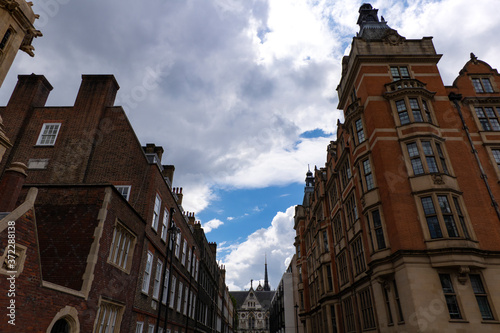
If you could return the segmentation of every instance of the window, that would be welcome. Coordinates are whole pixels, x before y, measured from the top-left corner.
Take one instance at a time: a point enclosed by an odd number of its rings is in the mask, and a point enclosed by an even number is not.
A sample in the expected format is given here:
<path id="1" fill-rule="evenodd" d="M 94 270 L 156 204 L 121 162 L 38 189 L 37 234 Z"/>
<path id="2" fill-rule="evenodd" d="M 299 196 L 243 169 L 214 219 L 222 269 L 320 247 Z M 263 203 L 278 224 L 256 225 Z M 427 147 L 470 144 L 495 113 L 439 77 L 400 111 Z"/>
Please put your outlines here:
<path id="1" fill-rule="evenodd" d="M 175 297 L 176 279 L 176 277 L 174 276 L 172 276 L 172 281 L 170 289 L 170 296 L 169 303 L 170 308 L 174 309 Z"/>
<path id="2" fill-rule="evenodd" d="M 367 220 L 370 237 L 371 244 L 374 251 L 385 249 L 386 245 L 384 235 L 380 213 L 381 212 L 377 209 L 365 215 L 366 220 Z"/>
<path id="3" fill-rule="evenodd" d="M 405 125 L 410 123 L 414 123 L 425 122 L 432 123 L 431 113 L 429 109 L 427 101 L 425 99 L 413 97 L 412 98 L 406 97 L 406 98 L 395 101 L 396 107 L 398 114 L 399 120 L 401 125 Z"/>
<path id="4" fill-rule="evenodd" d="M 393 324 L 393 320 L 391 308 L 387 288 L 388 287 L 382 286 L 382 289 L 384 298 L 384 302 L 386 307 L 388 324 L 391 325 Z"/>
<path id="5" fill-rule="evenodd" d="M 346 332 L 350 333 L 351 332 L 356 332 L 355 321 L 354 313 L 353 308 L 352 301 L 351 297 L 349 297 L 342 302 L 343 306 L 344 313 L 346 326 Z"/>
<path id="6" fill-rule="evenodd" d="M 494 107 L 475 107 L 475 111 L 481 125 L 483 131 L 500 131 L 500 126 L 499 119 L 498 115 L 500 107 Z"/>
<path id="7" fill-rule="evenodd" d="M 187 286 L 185 287 L 184 296 L 184 304 L 183 315 L 186 315 L 187 313 L 188 305 L 189 291 Z"/>
<path id="8" fill-rule="evenodd" d="M 331 268 L 330 264 L 327 264 L 326 268 L 327 276 L 328 287 L 328 291 L 332 291 L 333 289 L 332 271 Z"/>
<path id="9" fill-rule="evenodd" d="M 355 270 L 355 274 L 358 275 L 364 272 L 365 270 L 365 261 L 363 247 L 362 241 L 362 237 L 360 236 L 355 240 L 354 240 L 351 246 L 353 255 L 353 258 Z"/>
<path id="10" fill-rule="evenodd" d="M 297 246 L 297 257 L 300 258 L 301 258 L 301 248 L 299 243 Z"/>
<path id="11" fill-rule="evenodd" d="M 447 174 L 449 173 L 444 153 L 440 143 L 428 140 L 420 140 L 415 142 L 407 143 L 407 149 L 411 164 L 414 176 L 429 173 L 442 173 Z"/>
<path id="12" fill-rule="evenodd" d="M 375 186 L 374 185 L 374 181 L 372 172 L 371 167 L 370 161 L 371 160 L 367 159 L 362 162 L 364 179 L 365 179 L 365 187 L 367 191 L 368 191 L 372 190 Z"/>
<path id="13" fill-rule="evenodd" d="M 391 66 L 390 68 L 391 74 L 393 78 L 393 81 L 396 81 L 402 79 L 409 79 L 410 77 L 408 69 L 406 66 Z"/>
<path id="14" fill-rule="evenodd" d="M 499 170 L 500 170 L 500 149 L 492 149 L 492 153 L 495 161 Z"/>
<path id="15" fill-rule="evenodd" d="M 132 257 L 133 250 L 135 245 L 135 237 L 129 230 L 119 223 L 117 223 L 114 230 L 112 242 L 110 249 L 110 255 L 107 261 L 125 270 L 129 270 L 131 265 Z"/>
<path id="16" fill-rule="evenodd" d="M 346 201 L 346 220 L 350 227 L 352 227 L 358 218 L 358 213 L 357 211 L 355 197 L 353 193 Z"/>
<path id="17" fill-rule="evenodd" d="M 36 145 L 41 146 L 53 146 L 55 143 L 58 133 L 60 129 L 61 123 L 44 123 L 36 144 Z"/>
<path id="18" fill-rule="evenodd" d="M 144 323 L 142 322 L 137 322 L 136 329 L 135 333 L 143 333 L 143 329 Z"/>
<path id="19" fill-rule="evenodd" d="M 363 128 L 362 120 L 361 119 L 357 119 L 355 123 L 355 128 L 357 143 L 360 144 L 365 141 L 365 136 Z"/>
<path id="20" fill-rule="evenodd" d="M 352 176 L 350 166 L 349 159 L 347 159 L 347 161 L 341 166 L 340 171 L 341 179 L 342 183 L 342 187 L 345 188 L 347 185 Z"/>
<path id="21" fill-rule="evenodd" d="M 169 269 L 167 268 L 166 267 L 165 272 L 164 281 L 163 286 L 162 303 L 166 305 L 167 299 L 168 288 L 169 282 Z"/>
<path id="22" fill-rule="evenodd" d="M 341 219 L 340 213 L 337 213 L 333 220 L 333 226 L 335 238 L 336 243 L 338 244 L 342 238 L 343 236 L 342 220 Z"/>
<path id="23" fill-rule="evenodd" d="M 394 296 L 396 303 L 398 311 L 398 322 L 403 322 L 404 320 L 401 303 L 398 290 L 397 285 L 395 280 L 393 280 Z"/>
<path id="24" fill-rule="evenodd" d="M 337 202 L 338 201 L 337 184 L 335 180 L 332 183 L 332 184 L 331 188 L 329 192 L 330 204 L 330 208 L 334 209 L 333 208 Z"/>
<path id="25" fill-rule="evenodd" d="M 189 249 L 187 259 L 187 267 L 186 267 L 188 272 L 192 271 L 191 270 L 192 253 L 192 249 L 190 247 Z"/>
<path id="26" fill-rule="evenodd" d="M 453 286 L 450 275 L 448 274 L 439 274 L 439 276 L 442 287 L 446 302 L 449 313 L 451 319 L 462 319 L 459 306 L 455 292 Z"/>
<path id="27" fill-rule="evenodd" d="M 356 90 L 354 87 L 351 93 L 351 103 L 354 103 L 357 99 L 357 95 Z"/>
<path id="28" fill-rule="evenodd" d="M 130 185 L 122 185 L 124 186 L 119 185 L 117 186 L 115 186 L 115 187 L 122 196 L 123 196 L 128 202 L 129 198 L 131 187 Z"/>
<path id="29" fill-rule="evenodd" d="M 121 320 L 121 314 L 124 307 L 117 304 L 101 300 L 97 315 L 96 315 L 94 332 L 106 332 L 113 333 L 121 331 L 119 328 Z"/>
<path id="30" fill-rule="evenodd" d="M 182 238 L 180 231 L 177 235 L 175 247 L 175 255 L 178 260 L 179 258 L 180 250 L 181 240 L 181 236 Z"/>
<path id="31" fill-rule="evenodd" d="M 342 286 L 349 282 L 347 266 L 346 253 L 344 250 L 342 253 L 337 256 L 337 264 L 339 277 L 340 285 Z"/>
<path id="32" fill-rule="evenodd" d="M 160 260 L 158 260 L 156 268 L 155 277 L 153 288 L 153 293 L 152 297 L 157 300 L 159 296 L 160 285 L 162 272 L 163 264 Z"/>
<path id="33" fill-rule="evenodd" d="M 166 242 L 168 231 L 168 226 L 169 212 L 167 208 L 165 208 L 163 217 L 162 224 L 161 239 L 165 242 Z"/>
<path id="34" fill-rule="evenodd" d="M 481 278 L 479 274 L 469 274 L 470 279 L 472 288 L 476 298 L 481 315 L 483 320 L 494 320 L 494 319 L 489 303 L 487 294 L 482 282 Z"/>
<path id="35" fill-rule="evenodd" d="M 185 266 L 186 260 L 187 243 L 187 241 L 185 238 L 183 241 L 182 253 L 182 257 L 181 262 L 183 266 Z"/>
<path id="36" fill-rule="evenodd" d="M 490 78 L 472 78 L 472 82 L 476 93 L 490 93 L 494 92 L 493 88 L 489 79 Z"/>
<path id="37" fill-rule="evenodd" d="M 148 326 L 148 333 L 154 333 L 155 326 L 151 324 Z"/>
<path id="38" fill-rule="evenodd" d="M 5 33 L 1 41 L 0 42 L 0 50 L 4 50 L 5 47 L 11 35 L 13 30 L 10 27 Z"/>
<path id="39" fill-rule="evenodd" d="M 149 292 L 150 278 L 152 267 L 153 255 L 152 253 L 148 251 L 147 255 L 147 259 L 145 269 L 143 276 L 142 292 L 146 293 L 147 295 Z"/>
<path id="40" fill-rule="evenodd" d="M 363 330 L 375 328 L 376 327 L 373 309 L 371 296 L 371 292 L 369 288 L 367 288 L 359 293 L 360 308 L 361 312 Z"/>
<path id="41" fill-rule="evenodd" d="M 324 252 L 329 252 L 329 249 L 328 236 L 326 231 L 322 231 L 323 242 Z"/>
<path id="42" fill-rule="evenodd" d="M 179 281 L 178 287 L 177 304 L 177 312 L 180 312 L 181 310 L 182 297 L 183 287 L 183 283 Z"/>
<path id="43" fill-rule="evenodd" d="M 160 210 L 161 206 L 161 199 L 159 195 L 160 194 L 156 194 L 156 198 L 155 199 L 153 215 L 152 224 L 152 229 L 156 231 L 158 230 L 158 226 Z"/>
<path id="44" fill-rule="evenodd" d="M 432 194 L 432 195 L 421 198 L 421 201 L 430 235 L 431 239 L 443 238 L 443 234 L 442 230 L 446 230 L 447 237 L 454 238 L 460 237 L 469 238 L 464 216 L 460 205 L 458 197 L 444 194 Z M 438 210 L 434 207 L 439 207 L 439 210 Z M 459 224 L 456 223 L 457 220 Z"/>

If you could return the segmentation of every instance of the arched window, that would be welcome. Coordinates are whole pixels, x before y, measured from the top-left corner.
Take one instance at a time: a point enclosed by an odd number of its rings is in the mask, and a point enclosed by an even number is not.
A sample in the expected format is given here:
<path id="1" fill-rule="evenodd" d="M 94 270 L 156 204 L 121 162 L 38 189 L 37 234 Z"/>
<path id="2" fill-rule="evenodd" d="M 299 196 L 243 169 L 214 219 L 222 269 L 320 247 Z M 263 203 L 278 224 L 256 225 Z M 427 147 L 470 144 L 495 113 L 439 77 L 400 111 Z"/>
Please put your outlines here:
<path id="1" fill-rule="evenodd" d="M 70 333 L 70 325 L 66 319 L 62 318 L 57 321 L 52 328 L 51 333 Z"/>

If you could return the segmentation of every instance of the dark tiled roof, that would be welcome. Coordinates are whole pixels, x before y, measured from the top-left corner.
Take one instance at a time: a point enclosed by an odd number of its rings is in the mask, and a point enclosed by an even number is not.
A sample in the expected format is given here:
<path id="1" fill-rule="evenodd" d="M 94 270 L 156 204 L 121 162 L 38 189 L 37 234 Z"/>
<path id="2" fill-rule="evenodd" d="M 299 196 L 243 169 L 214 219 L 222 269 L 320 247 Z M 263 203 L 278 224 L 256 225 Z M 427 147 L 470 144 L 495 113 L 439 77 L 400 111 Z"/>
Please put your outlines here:
<path id="1" fill-rule="evenodd" d="M 257 299 L 263 308 L 268 309 L 269 309 L 271 302 L 272 299 L 275 293 L 275 291 L 253 291 Z M 239 309 L 242 305 L 247 297 L 250 291 L 230 291 L 230 293 L 236 300 L 237 305 L 237 309 Z"/>

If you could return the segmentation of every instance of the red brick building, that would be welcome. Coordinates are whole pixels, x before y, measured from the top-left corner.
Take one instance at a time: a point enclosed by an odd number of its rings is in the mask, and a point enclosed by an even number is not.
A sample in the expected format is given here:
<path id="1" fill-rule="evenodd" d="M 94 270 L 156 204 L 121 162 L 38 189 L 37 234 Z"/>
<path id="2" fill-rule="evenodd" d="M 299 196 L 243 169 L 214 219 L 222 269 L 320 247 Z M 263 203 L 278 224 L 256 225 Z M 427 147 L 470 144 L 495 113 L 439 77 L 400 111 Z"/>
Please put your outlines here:
<path id="1" fill-rule="evenodd" d="M 437 54 L 430 37 L 414 40 L 404 38 L 378 18 L 377 10 L 364 3 L 359 12 L 360 32 L 353 39 L 350 55 L 343 58 L 342 76 L 338 86 L 339 106 L 344 112 L 344 123 L 338 123 L 337 139 L 328 145 L 326 166 L 307 173 L 304 204 L 297 206 L 295 218 L 297 260 L 300 319 L 306 332 L 360 332 L 368 331 L 391 332 L 498 332 L 500 325 L 500 213 L 497 201 L 500 197 L 500 77 L 496 69 L 472 55 L 451 86 L 444 85 L 437 67 L 441 55 Z"/>
<path id="2" fill-rule="evenodd" d="M 112 75 L 84 75 L 73 107 L 46 107 L 45 103 L 52 87 L 43 76 L 22 74 L 7 106 L 0 109 L 6 132 L 11 144 L 0 163 L 0 171 L 4 183 L 1 201 L 13 197 L 8 184 L 25 183 L 18 209 L 11 202 L 0 205 L 8 213 L 0 222 L 0 226 L 8 226 L 8 221 L 16 220 L 16 240 L 23 255 L 24 268 L 18 277 L 16 302 L 23 305 L 17 309 L 16 327 L 26 331 L 47 332 L 195 332 L 200 321 L 202 302 L 198 302 L 200 256 L 202 247 L 193 233 L 196 225 L 194 214 L 184 212 L 182 206 L 182 188 L 172 188 L 174 166 L 161 164 L 163 148 L 152 144 L 141 146 L 122 108 L 113 105 L 119 86 Z M 7 168 L 24 163 L 28 170 L 14 173 Z M 218 279 L 220 269 L 213 255 L 212 259 L 214 279 Z M 8 238 L 2 238 L 1 252 L 5 261 Z M 30 194 L 28 204 L 21 204 L 28 189 Z M 0 298 L 0 304 L 10 301 L 3 294 Z M 11 327 L 1 321 L 0 331 Z M 12 214 L 22 206 L 22 213 Z M 167 245 L 170 236 L 173 243 Z M 0 284 L 4 288 L 5 278 Z"/>

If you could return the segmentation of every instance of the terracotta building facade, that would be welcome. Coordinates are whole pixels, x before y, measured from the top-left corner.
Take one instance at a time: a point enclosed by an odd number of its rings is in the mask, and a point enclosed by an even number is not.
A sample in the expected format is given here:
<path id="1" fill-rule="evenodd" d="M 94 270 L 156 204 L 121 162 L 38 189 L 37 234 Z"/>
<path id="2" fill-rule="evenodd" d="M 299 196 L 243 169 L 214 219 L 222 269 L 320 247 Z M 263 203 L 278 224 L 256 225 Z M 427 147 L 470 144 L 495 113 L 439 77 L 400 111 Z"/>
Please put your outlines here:
<path id="1" fill-rule="evenodd" d="M 497 332 L 500 328 L 500 215 L 498 204 L 500 196 L 500 76 L 496 70 L 473 54 L 451 86 L 444 85 L 436 65 L 442 56 L 436 53 L 431 36 L 413 40 L 405 38 L 389 27 L 370 4 L 363 4 L 359 11 L 359 33 L 353 39 L 350 54 L 342 59 L 342 78 L 338 86 L 339 107 L 344 113 L 344 122 L 338 122 L 337 139 L 328 145 L 326 166 L 308 172 L 303 204 L 296 207 L 295 219 L 300 320 L 306 332 Z"/>

